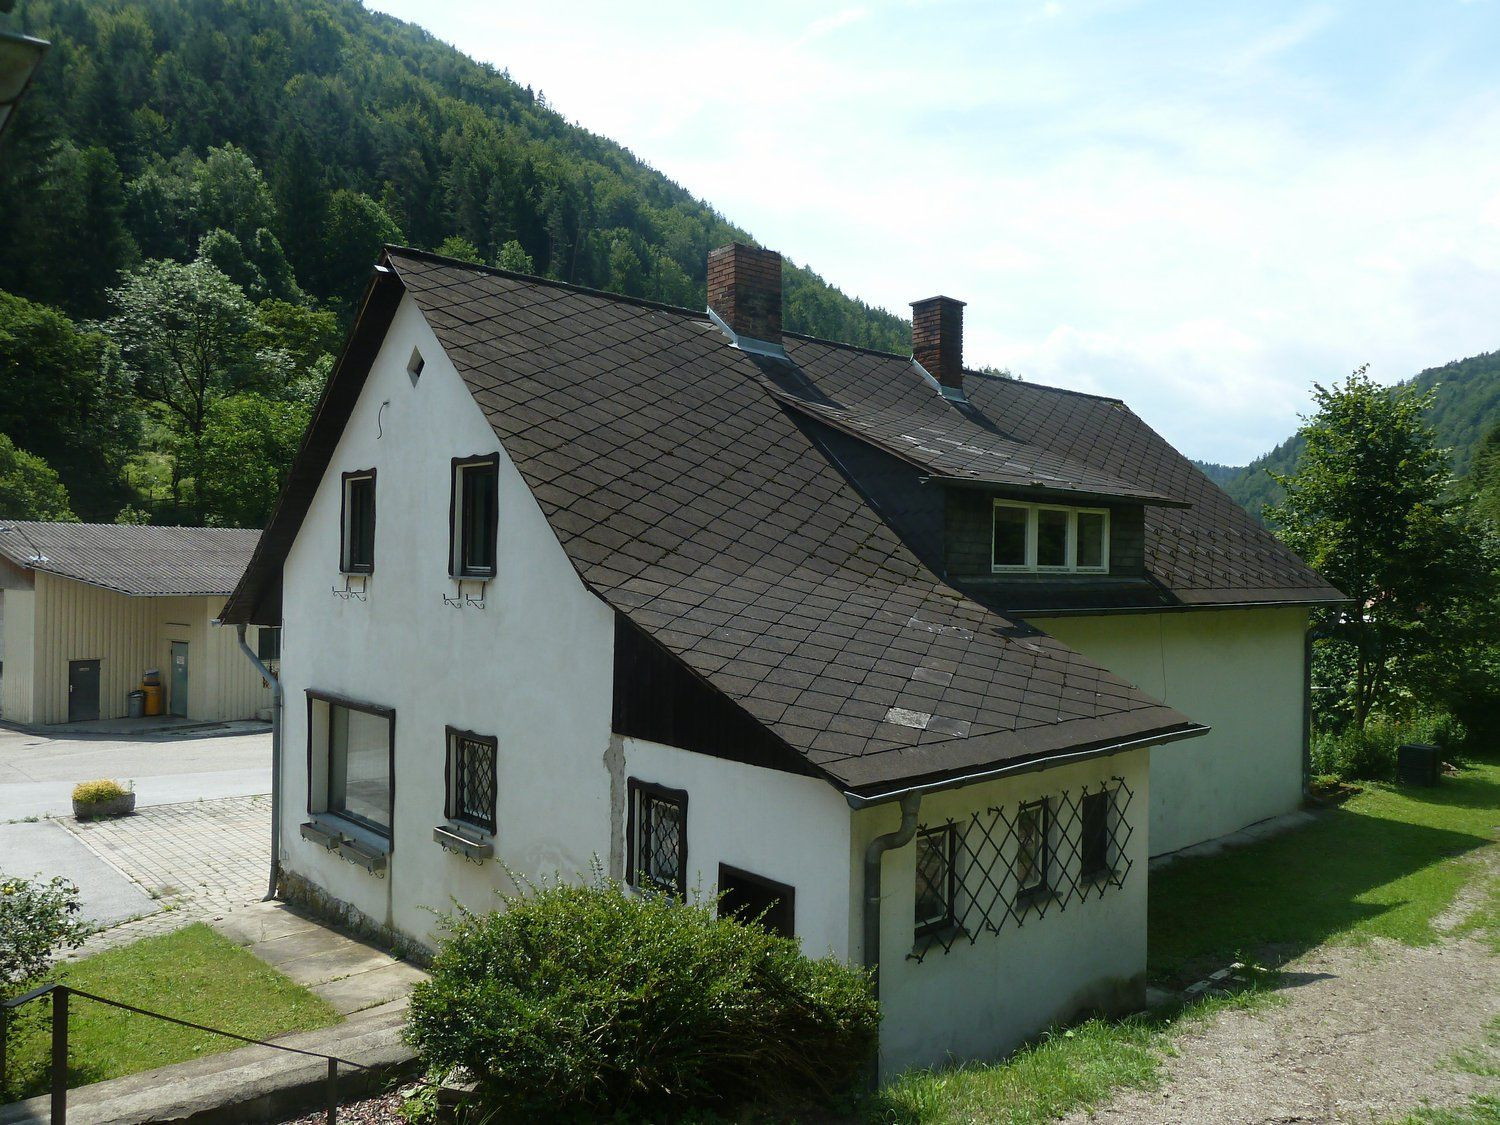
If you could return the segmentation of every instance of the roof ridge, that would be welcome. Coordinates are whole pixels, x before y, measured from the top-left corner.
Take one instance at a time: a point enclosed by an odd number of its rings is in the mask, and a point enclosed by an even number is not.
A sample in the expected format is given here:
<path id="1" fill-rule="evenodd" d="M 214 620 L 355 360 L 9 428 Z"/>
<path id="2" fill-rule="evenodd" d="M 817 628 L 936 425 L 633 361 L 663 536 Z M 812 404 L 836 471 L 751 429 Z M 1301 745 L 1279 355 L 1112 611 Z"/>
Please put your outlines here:
<path id="1" fill-rule="evenodd" d="M 707 310 L 701 311 L 671 304 L 576 284 L 488 265 L 451 258 L 418 248 L 385 244 L 384 251 L 428 260 L 485 274 L 629 304 L 660 311 L 684 314 L 695 319 L 708 320 Z"/>
<path id="2" fill-rule="evenodd" d="M 997 382 L 1013 383 L 1026 388 L 1076 396 L 1114 403 L 1125 404 L 1123 399 L 1118 396 L 1101 394 L 1034 382 L 1018 377 L 1007 378 L 971 368 L 964 367 L 964 375 Z M 784 331 L 782 336 L 851 351 L 909 362 L 914 360 L 913 356 L 841 341 L 831 340 L 791 331 Z"/>

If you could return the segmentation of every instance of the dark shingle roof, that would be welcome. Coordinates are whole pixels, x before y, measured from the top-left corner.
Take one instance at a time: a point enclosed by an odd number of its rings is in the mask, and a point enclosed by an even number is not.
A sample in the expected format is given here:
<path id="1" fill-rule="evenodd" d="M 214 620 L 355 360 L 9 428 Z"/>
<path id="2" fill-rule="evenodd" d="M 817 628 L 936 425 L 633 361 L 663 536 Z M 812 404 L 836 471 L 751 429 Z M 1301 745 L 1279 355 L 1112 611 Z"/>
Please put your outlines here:
<path id="1" fill-rule="evenodd" d="M 1060 454 L 1044 445 L 1028 443 L 1008 434 L 977 409 L 945 399 L 910 359 L 793 336 L 785 342 L 792 364 L 763 359 L 759 365 L 773 394 L 804 413 L 873 444 L 942 478 L 969 484 L 993 484 L 1017 489 L 1154 503 L 1176 503 L 1171 497 L 1137 481 L 1128 481 L 1104 467 Z"/>
<path id="2" fill-rule="evenodd" d="M 125 594 L 140 596 L 198 595 L 229 595 L 243 575 L 261 534 L 258 530 L 244 529 L 38 522 L 0 520 L 0 547 L 0 554 L 19 566 L 58 575 Z"/>
<path id="3" fill-rule="evenodd" d="M 389 259 L 532 490 L 583 581 L 700 675 L 841 784 L 857 788 L 1185 728 L 1190 722 L 1037 630 L 989 611 L 939 583 L 809 440 L 746 354 L 731 347 L 706 317 L 568 289 L 403 252 Z"/>
<path id="4" fill-rule="evenodd" d="M 814 431 L 824 423 L 896 454 L 936 476 L 1145 502 L 1151 543 L 1147 548 L 1153 603 L 1298 600 L 1337 596 L 1119 402 L 976 376 L 967 381 L 971 404 L 945 401 L 908 359 L 796 337 L 785 340 L 792 363 L 758 358 L 730 346 L 707 316 L 395 249 L 388 251 L 251 568 L 225 610 L 226 620 L 278 622 L 281 567 L 403 291 L 411 295 L 513 460 L 584 582 L 695 675 L 748 713 L 832 782 L 867 794 L 986 767 L 1202 729 L 1018 618 L 983 606 L 940 582 L 830 460 Z"/>
<path id="5" fill-rule="evenodd" d="M 870 418 L 907 417 L 920 420 L 945 410 L 975 430 L 1028 451 L 1042 450 L 1072 475 L 1072 488 L 1122 497 L 1160 496 L 1176 502 L 1172 505 L 1146 504 L 1146 568 L 1151 577 L 1177 604 L 1194 605 L 1288 601 L 1309 603 L 1344 600 L 1342 593 L 1327 583 L 1120 401 L 970 372 L 965 379 L 968 412 L 945 403 L 904 357 L 878 354 L 793 336 L 786 342 L 788 354 L 811 382 L 811 394 L 839 402 L 846 413 Z"/>

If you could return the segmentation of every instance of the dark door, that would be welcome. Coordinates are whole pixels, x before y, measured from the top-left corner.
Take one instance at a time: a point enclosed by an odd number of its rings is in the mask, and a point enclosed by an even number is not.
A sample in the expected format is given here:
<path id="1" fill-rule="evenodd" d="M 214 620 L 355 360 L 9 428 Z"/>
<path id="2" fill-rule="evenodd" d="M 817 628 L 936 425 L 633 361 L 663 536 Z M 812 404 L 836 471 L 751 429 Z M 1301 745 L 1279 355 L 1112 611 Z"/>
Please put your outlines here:
<path id="1" fill-rule="evenodd" d="M 188 664 L 188 642 L 172 641 L 171 646 L 169 712 L 172 716 L 187 717 L 188 712 L 189 669 Z"/>
<path id="2" fill-rule="evenodd" d="M 97 720 L 100 716 L 100 659 L 70 661 L 68 667 L 69 677 L 68 694 L 68 722 Z"/>

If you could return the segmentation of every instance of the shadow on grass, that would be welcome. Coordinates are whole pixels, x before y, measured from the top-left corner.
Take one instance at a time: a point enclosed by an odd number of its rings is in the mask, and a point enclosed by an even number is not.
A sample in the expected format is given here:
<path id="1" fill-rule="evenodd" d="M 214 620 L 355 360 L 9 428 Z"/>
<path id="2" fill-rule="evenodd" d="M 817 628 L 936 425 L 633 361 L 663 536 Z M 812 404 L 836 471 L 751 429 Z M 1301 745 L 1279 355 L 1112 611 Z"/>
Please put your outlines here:
<path id="1" fill-rule="evenodd" d="M 1431 920 L 1448 905 L 1469 876 L 1461 865 L 1447 862 L 1493 842 L 1500 813 L 1500 769 L 1489 763 L 1427 791 L 1374 788 L 1343 807 L 1324 811 L 1315 823 L 1274 838 L 1211 856 L 1184 860 L 1150 875 L 1149 973 L 1153 978 L 1183 985 L 1239 954 L 1275 966 L 1339 935 L 1383 936 L 1415 945 L 1436 939 Z"/>

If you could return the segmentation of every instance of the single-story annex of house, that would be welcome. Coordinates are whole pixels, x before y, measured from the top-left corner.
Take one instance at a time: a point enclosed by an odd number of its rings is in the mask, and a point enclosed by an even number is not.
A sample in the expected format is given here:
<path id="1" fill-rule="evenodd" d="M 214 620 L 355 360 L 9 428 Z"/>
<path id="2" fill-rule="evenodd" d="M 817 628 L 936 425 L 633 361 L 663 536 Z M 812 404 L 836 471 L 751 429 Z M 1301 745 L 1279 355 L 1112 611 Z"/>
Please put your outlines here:
<path id="1" fill-rule="evenodd" d="M 252 719 L 270 715 L 271 689 L 261 675 L 237 650 L 235 630 L 213 627 L 228 596 L 245 570 L 260 534 L 258 530 L 0 521 L 0 717 L 11 722 L 42 725 L 126 716 L 129 696 L 151 669 L 161 673 L 162 713 L 198 720 Z M 279 635 L 274 628 L 250 633 L 261 654 L 275 660 Z"/>
<path id="2" fill-rule="evenodd" d="M 723 909 L 748 909 L 816 955 L 831 953 L 874 969 L 882 1005 L 881 1070 L 996 1054 L 1078 1010 L 1138 1004 L 1146 965 L 1147 859 L 1294 809 L 1303 797 L 1305 636 L 1309 606 L 1342 599 L 1119 401 L 965 371 L 961 303 L 941 296 L 914 304 L 914 356 L 884 354 L 782 331 L 780 256 L 739 244 L 712 253 L 705 314 L 397 249 L 385 251 L 279 502 L 224 619 L 284 629 L 275 834 L 281 892 L 421 944 L 434 940 L 436 910 L 488 906 L 510 876 L 586 878 L 594 862 L 637 890 L 723 895 Z"/>

